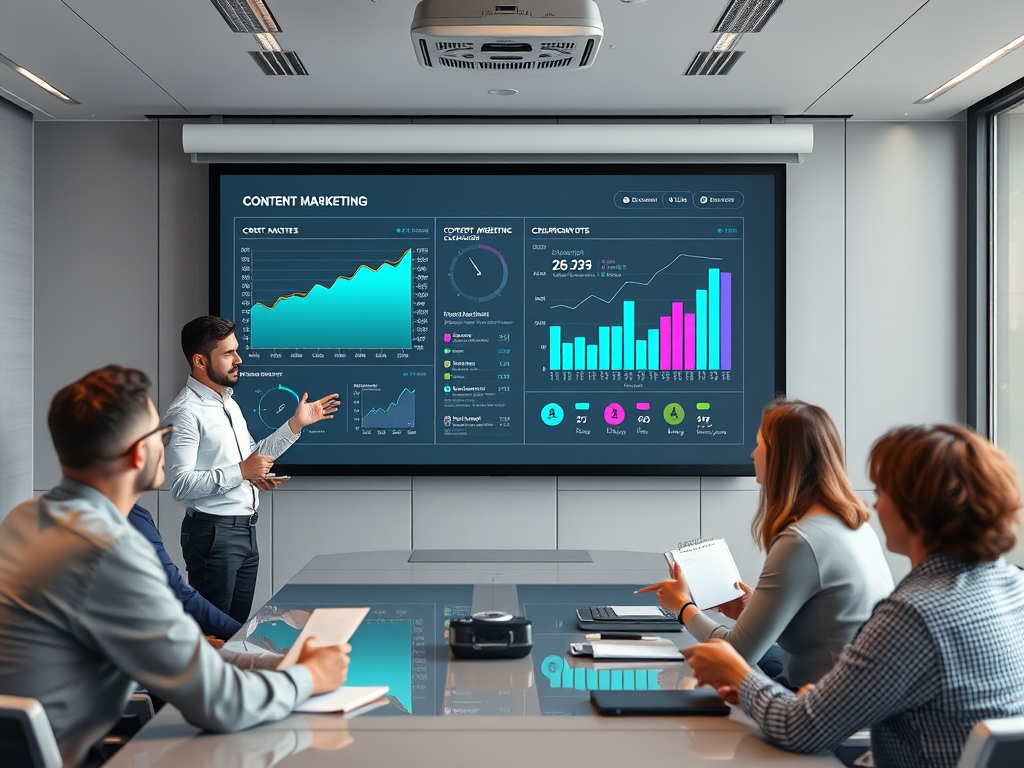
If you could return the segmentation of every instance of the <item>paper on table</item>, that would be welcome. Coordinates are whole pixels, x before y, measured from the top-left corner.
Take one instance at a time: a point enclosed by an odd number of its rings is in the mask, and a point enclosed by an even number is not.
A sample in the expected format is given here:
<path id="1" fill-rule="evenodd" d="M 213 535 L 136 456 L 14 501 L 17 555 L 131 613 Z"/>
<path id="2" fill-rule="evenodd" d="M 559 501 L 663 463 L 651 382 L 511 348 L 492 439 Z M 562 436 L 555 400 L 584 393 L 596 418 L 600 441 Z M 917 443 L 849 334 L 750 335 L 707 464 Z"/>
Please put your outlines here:
<path id="1" fill-rule="evenodd" d="M 301 704 L 297 705 L 292 711 L 310 713 L 341 712 L 349 712 L 377 700 L 388 692 L 388 686 L 357 687 L 353 686 L 341 686 L 333 691 L 311 697 Z"/>
<path id="2" fill-rule="evenodd" d="M 671 640 L 662 638 L 658 640 L 642 641 L 595 641 L 591 642 L 594 660 L 605 659 L 620 659 L 671 660 L 678 661 L 683 658 L 681 653 Z"/>
<path id="3" fill-rule="evenodd" d="M 740 579 L 740 574 L 725 539 L 707 539 L 671 552 L 674 560 L 680 565 L 688 583 L 692 598 L 700 610 L 706 610 L 730 601 L 744 594 L 735 585 Z"/>
<path id="4" fill-rule="evenodd" d="M 277 668 L 282 669 L 297 663 L 300 651 L 308 637 L 315 637 L 317 645 L 340 645 L 348 642 L 368 612 L 368 606 L 358 608 L 320 608 L 313 610 L 299 636 Z"/>
<path id="5" fill-rule="evenodd" d="M 655 617 L 662 618 L 664 615 L 658 606 L 651 606 L 609 606 L 607 607 L 615 613 L 617 617 Z"/>

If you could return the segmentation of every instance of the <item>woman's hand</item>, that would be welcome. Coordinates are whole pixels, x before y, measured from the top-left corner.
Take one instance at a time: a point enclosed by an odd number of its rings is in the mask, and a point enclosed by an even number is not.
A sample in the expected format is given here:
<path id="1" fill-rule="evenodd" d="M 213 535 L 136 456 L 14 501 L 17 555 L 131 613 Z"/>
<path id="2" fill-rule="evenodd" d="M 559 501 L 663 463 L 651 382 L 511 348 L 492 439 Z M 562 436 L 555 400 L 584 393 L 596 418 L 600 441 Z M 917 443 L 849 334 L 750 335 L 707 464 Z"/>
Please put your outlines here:
<path id="1" fill-rule="evenodd" d="M 671 579 L 637 590 L 638 593 L 655 592 L 662 607 L 674 613 L 678 614 L 685 603 L 691 600 L 689 588 L 680 566 L 677 562 L 670 569 Z"/>
<path id="2" fill-rule="evenodd" d="M 753 590 L 742 581 L 738 581 L 735 586 L 740 589 L 744 594 L 732 600 L 717 606 L 716 609 L 724 615 L 735 621 L 746 607 L 750 599 Z"/>
<path id="3" fill-rule="evenodd" d="M 729 643 L 718 638 L 714 638 L 706 642 L 683 649 L 683 654 L 700 685 L 708 685 L 717 689 L 729 686 L 739 688 L 745 678 L 753 670 Z"/>

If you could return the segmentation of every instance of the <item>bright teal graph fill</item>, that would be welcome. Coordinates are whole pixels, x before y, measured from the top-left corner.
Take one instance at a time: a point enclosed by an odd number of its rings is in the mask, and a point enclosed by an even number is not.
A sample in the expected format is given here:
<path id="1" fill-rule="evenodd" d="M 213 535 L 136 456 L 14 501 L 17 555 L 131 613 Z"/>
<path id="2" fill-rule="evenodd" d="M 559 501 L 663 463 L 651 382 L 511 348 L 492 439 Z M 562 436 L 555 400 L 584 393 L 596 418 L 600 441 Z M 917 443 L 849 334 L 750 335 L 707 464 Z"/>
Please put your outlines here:
<path id="1" fill-rule="evenodd" d="M 408 712 L 412 712 L 412 623 L 407 620 L 393 621 L 363 621 L 349 642 L 352 647 L 351 660 L 346 684 L 354 686 L 389 686 L 388 695 L 396 698 Z"/>
<path id="2" fill-rule="evenodd" d="M 255 348 L 394 348 L 407 349 L 412 347 L 412 250 L 407 250 L 397 261 L 383 263 L 377 270 L 363 264 L 349 277 L 339 276 L 330 287 L 316 285 L 309 292 L 279 298 L 270 307 L 257 303 L 251 309 L 251 346 Z"/>

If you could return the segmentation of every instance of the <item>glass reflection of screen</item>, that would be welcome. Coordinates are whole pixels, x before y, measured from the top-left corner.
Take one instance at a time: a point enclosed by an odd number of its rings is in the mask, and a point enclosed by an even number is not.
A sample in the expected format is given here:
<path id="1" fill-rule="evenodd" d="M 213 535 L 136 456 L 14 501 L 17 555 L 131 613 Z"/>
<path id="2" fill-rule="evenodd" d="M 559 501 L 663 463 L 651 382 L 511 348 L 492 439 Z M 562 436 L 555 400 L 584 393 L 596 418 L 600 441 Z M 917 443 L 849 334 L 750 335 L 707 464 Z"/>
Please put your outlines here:
<path id="1" fill-rule="evenodd" d="M 612 662 L 607 668 L 585 667 L 573 667 L 560 655 L 548 655 L 541 663 L 541 672 L 548 681 L 551 689 L 564 689 L 581 691 L 602 690 L 658 690 L 675 688 L 683 665 L 674 665 L 680 669 L 644 668 L 611 668 Z"/>

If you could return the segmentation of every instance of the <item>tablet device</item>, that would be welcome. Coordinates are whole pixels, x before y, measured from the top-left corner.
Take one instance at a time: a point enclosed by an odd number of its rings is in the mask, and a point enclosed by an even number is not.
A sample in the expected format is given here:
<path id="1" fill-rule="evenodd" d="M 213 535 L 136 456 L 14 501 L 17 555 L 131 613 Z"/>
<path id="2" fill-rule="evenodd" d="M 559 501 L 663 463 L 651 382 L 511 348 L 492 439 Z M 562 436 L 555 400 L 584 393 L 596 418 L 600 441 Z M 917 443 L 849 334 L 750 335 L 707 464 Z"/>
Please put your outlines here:
<path id="1" fill-rule="evenodd" d="M 708 689 L 674 690 L 659 691 L 597 690 L 591 691 L 591 701 L 600 714 L 614 716 L 653 715 L 658 716 L 729 716 L 730 708 L 719 699 L 716 691 Z"/>

